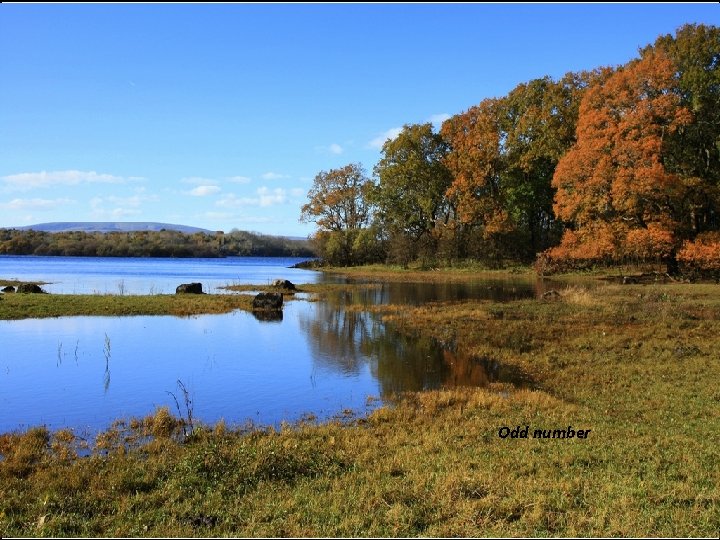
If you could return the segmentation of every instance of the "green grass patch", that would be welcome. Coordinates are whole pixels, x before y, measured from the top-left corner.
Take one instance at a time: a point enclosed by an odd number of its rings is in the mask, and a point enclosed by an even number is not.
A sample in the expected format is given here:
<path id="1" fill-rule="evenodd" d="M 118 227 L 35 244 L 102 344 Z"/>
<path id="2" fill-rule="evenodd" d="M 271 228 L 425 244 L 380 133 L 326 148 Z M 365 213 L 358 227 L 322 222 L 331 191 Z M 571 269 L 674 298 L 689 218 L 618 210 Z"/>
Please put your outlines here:
<path id="1" fill-rule="evenodd" d="M 322 271 L 329 274 L 340 274 L 346 276 L 350 279 L 358 279 L 381 282 L 397 281 L 428 282 L 464 282 L 476 280 L 502 280 L 535 279 L 536 275 L 532 268 L 521 266 L 514 266 L 501 269 L 491 269 L 478 263 L 466 262 L 459 266 L 421 267 L 411 265 L 407 267 L 380 264 L 351 267 L 323 267 Z"/>
<path id="2" fill-rule="evenodd" d="M 121 316 L 144 315 L 164 315 L 187 316 L 203 314 L 225 313 L 235 310 L 252 310 L 252 297 L 247 295 L 194 295 L 190 294 L 176 295 L 87 295 L 21 294 L 1 294 L 0 301 L 0 320 L 70 316 Z"/>

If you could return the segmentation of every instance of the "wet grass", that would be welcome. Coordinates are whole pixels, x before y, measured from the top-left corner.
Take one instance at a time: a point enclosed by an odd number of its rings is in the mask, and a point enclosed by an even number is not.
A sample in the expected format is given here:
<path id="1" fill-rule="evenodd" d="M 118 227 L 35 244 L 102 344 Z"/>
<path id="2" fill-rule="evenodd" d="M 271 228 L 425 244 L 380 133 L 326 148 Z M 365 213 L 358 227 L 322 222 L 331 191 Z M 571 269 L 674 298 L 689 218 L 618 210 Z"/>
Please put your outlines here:
<path id="1" fill-rule="evenodd" d="M 378 286 L 380 283 L 352 282 L 346 283 L 330 283 L 308 284 L 301 284 L 297 285 L 295 290 L 291 290 L 280 288 L 270 285 L 244 284 L 233 284 L 220 288 L 235 292 L 281 292 L 288 299 L 293 299 L 295 294 L 300 293 L 309 293 L 313 295 L 319 295 L 341 291 L 345 291 Z"/>
<path id="2" fill-rule="evenodd" d="M 400 395 L 395 402 L 353 422 L 306 423 L 278 430 L 253 429 L 229 430 L 224 424 L 196 428 L 190 438 L 182 438 L 182 422 L 163 409 L 147 419 L 130 421 L 100 437 L 90 457 L 75 457 L 72 432 L 49 433 L 42 428 L 0 436 L 0 533 L 4 536 L 240 536 L 258 537 L 309 536 L 647 536 L 716 537 L 720 529 L 720 307 L 720 289 L 714 285 L 609 285 L 588 289 L 572 283 L 551 300 L 445 302 L 416 307 L 388 305 L 374 308 L 406 334 L 431 335 L 473 355 L 493 357 L 530 373 L 540 389 L 522 391 L 505 384 Z M 534 429 L 567 429 L 592 429 L 587 439 L 533 439 Z M 502 427 L 530 426 L 529 439 L 500 438 L 497 432 Z"/>
<path id="3" fill-rule="evenodd" d="M 196 295 L 190 294 L 176 295 L 87 295 L 24 294 L 0 294 L 0 320 L 8 320 L 68 316 L 120 316 L 143 315 L 164 315 L 187 316 L 203 314 L 225 313 L 235 310 L 252 310 L 252 297 L 245 295 Z"/>
<path id="4" fill-rule="evenodd" d="M 406 267 L 379 264 L 353 267 L 333 267 L 323 268 L 323 273 L 347 276 L 350 280 L 358 280 L 384 282 L 392 281 L 435 282 L 465 282 L 469 280 L 501 280 L 511 279 L 515 280 L 525 278 L 534 280 L 536 275 L 531 268 L 522 266 L 513 266 L 501 269 L 492 269 L 479 263 L 466 262 L 460 265 L 450 267 L 446 266 L 435 267 L 429 266 L 410 265 Z"/>

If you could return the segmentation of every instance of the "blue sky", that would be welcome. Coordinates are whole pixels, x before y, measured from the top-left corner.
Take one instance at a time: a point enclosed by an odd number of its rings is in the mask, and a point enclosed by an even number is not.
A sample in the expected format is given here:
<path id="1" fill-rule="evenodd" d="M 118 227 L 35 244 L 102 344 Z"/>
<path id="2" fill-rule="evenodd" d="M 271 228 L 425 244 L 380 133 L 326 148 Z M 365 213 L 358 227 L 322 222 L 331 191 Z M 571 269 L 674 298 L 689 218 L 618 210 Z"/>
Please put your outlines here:
<path id="1" fill-rule="evenodd" d="M 160 221 L 228 231 L 235 229 L 304 237 L 316 228 L 297 220 L 316 173 L 359 161 L 370 174 L 379 157 L 381 143 L 404 124 L 442 120 L 488 98 L 505 94 L 520 83 L 547 75 L 557 78 L 567 72 L 625 63 L 660 34 L 672 33 L 684 23 L 720 24 L 720 6 L 716 3 L 676 4 L 0 4 L 0 228 L 52 221 Z"/>

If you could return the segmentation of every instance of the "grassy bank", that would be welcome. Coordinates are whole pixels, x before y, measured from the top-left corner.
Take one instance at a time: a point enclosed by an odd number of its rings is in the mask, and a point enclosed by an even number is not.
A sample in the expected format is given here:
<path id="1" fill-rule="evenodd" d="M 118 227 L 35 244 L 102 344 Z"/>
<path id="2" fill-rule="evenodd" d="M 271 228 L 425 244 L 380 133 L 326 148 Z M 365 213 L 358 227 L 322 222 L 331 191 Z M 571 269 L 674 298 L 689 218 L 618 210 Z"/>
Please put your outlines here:
<path id="1" fill-rule="evenodd" d="M 71 295 L 39 294 L 16 294 L 0 294 L 0 320 L 89 315 L 119 316 L 140 315 L 168 315 L 185 316 L 218 313 L 226 313 L 236 309 L 251 310 L 252 297 L 247 295 L 197 295 L 193 294 L 175 295 Z"/>
<path id="2" fill-rule="evenodd" d="M 200 429 L 183 445 L 175 441 L 181 426 L 164 411 L 132 424 L 133 438 L 154 434 L 152 440 L 126 451 L 120 432 L 105 434 L 91 458 L 74 458 L 69 432 L 50 434 L 39 428 L 26 433 L 0 436 L 0 533 L 4 536 L 394 536 L 717 536 L 720 524 L 720 308 L 718 285 L 612 285 L 589 289 L 569 285 L 555 300 L 526 300 L 503 303 L 472 301 L 437 303 L 415 308 L 387 305 L 374 308 L 408 334 L 433 335 L 467 353 L 519 366 L 530 374 L 539 390 L 531 391 L 496 385 L 486 389 L 464 388 L 407 395 L 349 426 L 334 422 L 318 425 L 305 424 L 276 431 L 230 432 L 222 425 Z M 562 429 L 591 430 L 586 439 L 533 439 L 533 431 Z M 500 438 L 499 429 L 530 426 L 528 439 Z"/>
<path id="3" fill-rule="evenodd" d="M 407 267 L 379 264 L 348 267 L 323 267 L 322 272 L 329 274 L 343 275 L 353 279 L 358 279 L 381 282 L 396 281 L 438 282 L 447 281 L 454 281 L 459 282 L 471 279 L 477 280 L 484 279 L 503 279 L 525 277 L 534 279 L 536 274 L 530 267 L 522 266 L 514 266 L 502 269 L 491 269 L 484 265 L 468 262 L 457 266 L 422 267 L 418 265 L 408 265 Z"/>

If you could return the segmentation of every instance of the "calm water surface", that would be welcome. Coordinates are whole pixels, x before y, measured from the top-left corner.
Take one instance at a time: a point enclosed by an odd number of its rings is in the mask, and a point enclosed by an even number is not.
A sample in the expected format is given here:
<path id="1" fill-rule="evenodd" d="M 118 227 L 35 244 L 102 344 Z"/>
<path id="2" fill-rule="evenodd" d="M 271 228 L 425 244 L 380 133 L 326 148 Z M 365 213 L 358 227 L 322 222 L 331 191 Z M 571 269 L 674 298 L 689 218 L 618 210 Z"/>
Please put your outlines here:
<path id="1" fill-rule="evenodd" d="M 159 294 L 174 293 L 178 284 L 192 282 L 201 282 L 205 293 L 220 293 L 219 287 L 235 283 L 252 284 L 265 284 L 281 278 L 301 283 L 315 283 L 319 276 L 318 272 L 288 267 L 306 259 L 301 258 L 239 257 L 198 259 L 180 258 L 131 258 L 0 256 L 0 279 L 47 282 L 42 288 L 51 293 L 76 294 Z"/>
<path id="2" fill-rule="evenodd" d="M 546 286 L 521 280 L 464 284 L 428 284 L 394 283 L 338 293 L 321 302 L 287 301 L 280 321 L 262 321 L 245 312 L 184 318 L 166 316 L 120 317 L 69 317 L 0 322 L 0 432 L 44 424 L 51 428 L 71 427 L 88 433 L 108 427 L 114 419 L 151 414 L 157 406 L 168 406 L 177 413 L 171 391 L 183 402 L 177 383 L 179 379 L 191 392 L 195 417 L 210 424 L 222 418 L 232 426 L 250 420 L 260 424 L 276 424 L 284 420 L 292 421 L 310 413 L 325 419 L 348 409 L 363 411 L 370 398 L 383 398 L 394 392 L 462 385 L 484 385 L 492 381 L 523 382 L 523 375 L 490 359 L 465 358 L 426 338 L 404 338 L 367 311 L 346 310 L 347 305 L 385 303 L 419 304 L 430 301 L 472 298 L 505 299 L 535 296 Z M 98 291 L 112 292 L 115 280 L 125 279 L 126 292 L 172 291 L 180 281 L 198 281 L 216 287 L 232 282 L 264 284 L 278 277 L 305 284 L 325 279 L 322 273 L 285 268 L 297 260 L 257 259 L 153 259 L 79 259 L 18 257 L 0 259 L 0 278 L 43 279 L 64 292 L 87 292 L 87 282 Z"/>

